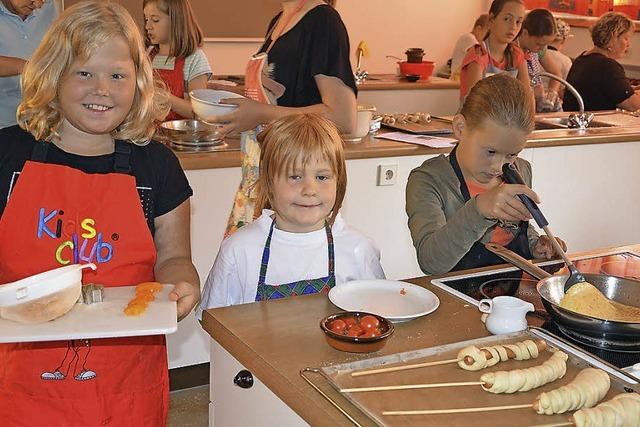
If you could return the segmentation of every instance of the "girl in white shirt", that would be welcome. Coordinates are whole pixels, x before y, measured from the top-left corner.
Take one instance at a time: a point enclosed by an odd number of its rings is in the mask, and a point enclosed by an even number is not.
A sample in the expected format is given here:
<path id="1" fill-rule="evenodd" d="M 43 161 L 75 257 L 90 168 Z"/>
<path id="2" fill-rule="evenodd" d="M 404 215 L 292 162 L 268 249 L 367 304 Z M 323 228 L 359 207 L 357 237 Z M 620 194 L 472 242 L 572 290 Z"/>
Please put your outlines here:
<path id="1" fill-rule="evenodd" d="M 346 225 L 338 213 L 346 191 L 346 168 L 342 141 L 336 128 L 330 121 L 316 114 L 291 115 L 273 122 L 259 137 L 262 149 L 260 159 L 261 169 L 257 184 L 257 212 L 263 212 L 257 220 L 240 229 L 223 242 L 206 282 L 198 317 L 203 309 L 321 292 L 326 293 L 337 284 L 352 280 L 384 278 L 379 251 L 370 240 Z"/>

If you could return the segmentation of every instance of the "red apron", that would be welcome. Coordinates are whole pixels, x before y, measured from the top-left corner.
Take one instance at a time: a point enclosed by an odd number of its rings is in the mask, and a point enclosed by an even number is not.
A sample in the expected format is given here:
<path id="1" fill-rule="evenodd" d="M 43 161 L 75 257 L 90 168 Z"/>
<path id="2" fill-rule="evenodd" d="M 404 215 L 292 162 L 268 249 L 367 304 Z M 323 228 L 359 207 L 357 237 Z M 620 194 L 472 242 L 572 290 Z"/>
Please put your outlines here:
<path id="1" fill-rule="evenodd" d="M 154 280 L 153 270 L 156 258 L 154 243 L 143 213 L 134 177 L 127 174 L 131 147 L 126 142 L 116 141 L 113 169 L 124 173 L 87 174 L 70 167 L 31 161 L 26 162 L 0 220 L 0 284 L 12 281 L 69 263 L 95 262 L 98 267 L 95 272 L 84 270 L 83 281 L 119 286 Z M 0 352 L 0 425 L 36 426 L 92 426 L 103 425 L 126 426 L 165 426 L 168 407 L 168 372 L 165 336 L 155 336 L 32 343 L 1 344 Z M 37 143 L 32 159 L 45 161 L 48 143 Z"/>
<path id="2" fill-rule="evenodd" d="M 171 94 L 182 99 L 184 96 L 185 91 L 184 76 L 185 57 L 179 57 L 175 59 L 173 70 L 159 69 L 154 69 L 167 86 Z M 179 115 L 172 110 L 171 110 L 164 120 L 168 121 L 173 120 L 185 119 L 185 117 Z M 151 60 L 155 57 L 155 53 L 152 53 Z"/>

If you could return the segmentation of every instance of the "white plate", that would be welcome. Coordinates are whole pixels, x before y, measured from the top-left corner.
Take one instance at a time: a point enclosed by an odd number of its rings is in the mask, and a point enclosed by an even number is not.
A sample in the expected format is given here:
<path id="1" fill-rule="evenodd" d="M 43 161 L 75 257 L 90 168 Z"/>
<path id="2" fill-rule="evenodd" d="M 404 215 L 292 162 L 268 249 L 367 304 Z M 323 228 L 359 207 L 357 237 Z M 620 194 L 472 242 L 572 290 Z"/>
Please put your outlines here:
<path id="1" fill-rule="evenodd" d="M 126 316 L 123 311 L 130 300 L 135 294 L 135 286 L 111 287 L 104 287 L 103 302 L 86 305 L 78 303 L 66 314 L 52 321 L 43 323 L 30 325 L 18 323 L 4 319 L 0 319 L 0 343 L 30 342 L 81 339 L 120 337 L 153 335 L 174 333 L 177 329 L 177 302 L 169 300 L 169 294 L 174 285 L 163 285 L 163 289 L 155 294 L 156 299 L 150 303 L 146 311 L 138 316 Z"/>
<path id="2" fill-rule="evenodd" d="M 344 283 L 336 286 L 329 291 L 329 299 L 336 306 L 347 311 L 364 311 L 382 316 L 393 322 L 401 322 L 411 320 L 428 314 L 436 310 L 440 303 L 438 297 L 432 292 L 419 286 L 405 282 L 388 280 L 359 280 Z"/>

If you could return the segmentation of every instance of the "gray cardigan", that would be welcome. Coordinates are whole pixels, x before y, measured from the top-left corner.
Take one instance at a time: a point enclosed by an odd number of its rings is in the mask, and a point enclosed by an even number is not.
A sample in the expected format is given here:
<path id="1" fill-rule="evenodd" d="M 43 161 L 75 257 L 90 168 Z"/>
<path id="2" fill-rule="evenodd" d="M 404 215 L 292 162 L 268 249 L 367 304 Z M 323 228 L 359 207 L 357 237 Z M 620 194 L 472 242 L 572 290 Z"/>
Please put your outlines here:
<path id="1" fill-rule="evenodd" d="M 410 173 L 406 190 L 406 210 L 408 217 L 408 224 L 420 267 L 425 274 L 432 275 L 449 272 L 457 264 L 476 242 L 486 243 L 490 241 L 492 231 L 497 225 L 497 221 L 484 218 L 478 210 L 475 198 L 465 202 L 460 189 L 460 184 L 447 156 L 441 155 L 426 161 Z M 516 165 L 527 185 L 531 187 L 531 166 L 525 159 L 517 158 Z M 528 229 L 529 246 L 532 251 L 539 236 L 531 225 Z M 519 230 L 509 230 L 515 234 Z"/>

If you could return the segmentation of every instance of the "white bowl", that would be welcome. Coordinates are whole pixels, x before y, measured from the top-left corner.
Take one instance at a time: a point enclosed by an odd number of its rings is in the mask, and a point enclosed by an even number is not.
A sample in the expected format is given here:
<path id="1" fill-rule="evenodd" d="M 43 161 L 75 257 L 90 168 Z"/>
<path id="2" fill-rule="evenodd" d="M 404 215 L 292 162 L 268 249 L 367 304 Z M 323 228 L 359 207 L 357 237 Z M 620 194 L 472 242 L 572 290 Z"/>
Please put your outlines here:
<path id="1" fill-rule="evenodd" d="M 237 105 L 229 104 L 222 104 L 219 102 L 223 99 L 234 98 L 244 98 L 243 96 L 233 92 L 221 90 L 205 89 L 197 89 L 190 92 L 189 94 L 193 110 L 196 116 L 207 122 L 216 123 L 216 117 L 228 114 L 234 111 L 237 107 Z"/>
<path id="2" fill-rule="evenodd" d="M 91 263 L 82 265 L 78 264 L 69 265 L 34 275 L 8 284 L 0 285 L 0 317 L 22 323 L 34 324 L 52 320 L 66 313 L 73 307 L 80 297 L 82 282 L 82 269 L 87 268 L 96 269 L 96 265 Z"/>
<path id="3" fill-rule="evenodd" d="M 376 110 L 375 106 L 365 105 L 357 105 L 357 119 L 356 128 L 353 133 L 343 135 L 344 142 L 350 142 L 354 143 L 358 142 L 369 133 L 371 121 L 373 116 L 373 114 Z"/>

